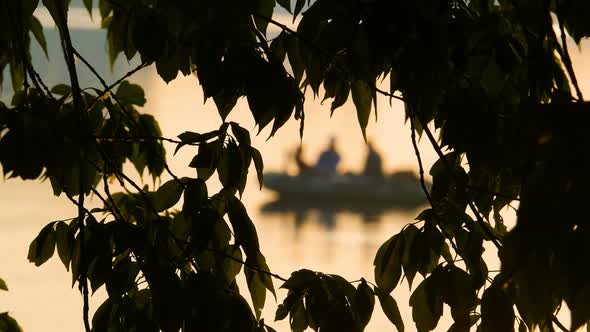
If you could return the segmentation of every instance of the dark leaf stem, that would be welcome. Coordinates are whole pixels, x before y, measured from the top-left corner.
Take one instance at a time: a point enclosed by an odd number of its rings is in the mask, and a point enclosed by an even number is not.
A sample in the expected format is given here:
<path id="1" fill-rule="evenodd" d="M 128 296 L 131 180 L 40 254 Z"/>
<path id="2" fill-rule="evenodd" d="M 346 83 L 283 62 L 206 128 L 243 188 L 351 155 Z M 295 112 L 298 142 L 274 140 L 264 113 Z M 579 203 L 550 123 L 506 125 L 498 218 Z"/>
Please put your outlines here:
<path id="1" fill-rule="evenodd" d="M 190 143 L 185 143 L 181 141 L 165 137 L 159 136 L 126 136 L 128 137 L 122 136 L 97 136 L 92 137 L 98 140 L 113 141 L 126 142 L 149 141 L 155 140 L 159 141 L 163 141 L 176 144 L 180 144 L 194 146 L 198 146 L 202 144 L 198 142 Z"/>
<path id="2" fill-rule="evenodd" d="M 148 63 L 143 62 L 136 67 L 125 74 L 123 76 L 113 83 L 105 88 L 102 92 L 97 95 L 94 99 L 88 106 L 86 109 L 88 110 L 95 106 L 96 103 L 102 98 L 111 92 L 111 90 L 118 86 L 120 84 L 125 80 L 140 70 L 148 66 L 150 64 Z"/>

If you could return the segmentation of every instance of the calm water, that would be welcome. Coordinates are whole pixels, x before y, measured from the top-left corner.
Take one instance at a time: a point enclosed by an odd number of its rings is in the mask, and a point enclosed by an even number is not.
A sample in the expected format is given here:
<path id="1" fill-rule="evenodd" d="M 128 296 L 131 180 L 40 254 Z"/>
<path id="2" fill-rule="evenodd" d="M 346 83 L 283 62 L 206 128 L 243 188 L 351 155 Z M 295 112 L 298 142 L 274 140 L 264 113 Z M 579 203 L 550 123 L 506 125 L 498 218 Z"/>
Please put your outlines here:
<path id="1" fill-rule="evenodd" d="M 44 225 L 53 220 L 75 216 L 77 210 L 63 199 L 53 197 L 49 183 L 39 183 L 10 180 L 0 184 L 0 275 L 8 284 L 10 292 L 0 294 L 0 312 L 8 310 L 20 323 L 26 332 L 51 331 L 76 332 L 82 330 L 81 315 L 81 298 L 77 290 L 71 288 L 71 277 L 56 256 L 39 269 L 26 260 L 29 243 Z M 388 211 L 378 216 L 371 222 L 366 222 L 361 215 L 350 213 L 335 214 L 333 227 L 326 227 L 322 222 L 322 215 L 315 210 L 307 214 L 302 223 L 296 223 L 293 213 L 262 214 L 259 207 L 274 198 L 271 192 L 258 190 L 255 174 L 251 169 L 252 177 L 244 196 L 244 201 L 257 227 L 263 252 L 266 256 L 272 271 L 286 277 L 294 270 L 304 268 L 339 274 L 351 281 L 363 277 L 373 281 L 372 263 L 377 247 L 415 217 L 418 211 Z M 201 132 L 215 129 L 221 122 L 211 101 L 204 103 L 198 81 L 193 77 L 183 78 L 167 85 L 159 79 L 151 67 L 135 75 L 132 80 L 144 85 L 149 103 L 142 111 L 156 115 L 165 136 L 173 137 L 185 130 Z M 331 136 L 336 137 L 342 154 L 341 171 L 359 171 L 365 156 L 365 148 L 352 105 L 347 104 L 330 118 L 329 104 L 323 105 L 308 95 L 305 132 L 303 142 L 306 148 L 305 157 L 312 162 Z M 416 163 L 409 136 L 409 128 L 404 126 L 402 105 L 394 103 L 391 107 L 385 98 L 379 100 L 379 123 L 371 121 L 367 134 L 383 155 L 385 167 L 388 171 L 415 168 Z M 267 141 L 268 129 L 253 139 L 253 144 L 262 151 L 267 170 L 293 170 L 294 166 L 287 156 L 299 144 L 298 123 L 291 121 L 273 138 Z M 52 60 L 58 64 L 49 66 L 43 58 L 35 58 L 41 74 L 50 85 L 67 79 L 67 74 L 58 53 L 57 33 L 49 28 L 47 32 Z M 78 30 L 72 35 L 82 55 L 104 54 L 104 33 L 90 30 Z M 170 152 L 169 159 L 172 170 L 180 176 L 195 176 L 194 171 L 186 166 L 196 151 L 186 149 L 173 158 Z M 393 294 L 399 302 L 408 332 L 414 330 L 408 302 L 409 296 L 407 284 L 403 283 Z M 110 73 L 104 59 L 88 56 L 100 72 L 106 73 L 107 81 L 111 81 L 133 66 L 121 60 L 116 64 L 114 73 Z M 240 102 L 230 118 L 250 129 L 256 128 L 244 102 Z M 367 331 L 394 330 L 377 306 Z M 579 73 L 582 82 L 588 82 L 589 59 L 574 53 L 574 60 L 583 71 Z M 434 159 L 434 154 L 425 141 L 421 145 L 426 165 L 430 165 Z M 272 322 L 276 306 L 269 296 L 264 316 L 268 322 Z M 99 86 L 86 69 L 80 68 L 84 85 Z M 91 300 L 91 310 L 95 310 L 105 297 L 102 289 Z M 271 323 L 279 331 L 288 331 L 287 323 Z M 440 326 L 449 326 L 450 315 L 446 313 Z M 218 183 L 211 181 L 210 192 L 219 187 Z M 279 299 L 285 298 L 286 292 L 280 290 Z M 491 250 L 485 254 L 493 258 L 495 253 Z M 8 94 L 5 86 L 3 98 Z M 167 146 L 169 153 L 174 147 Z"/>

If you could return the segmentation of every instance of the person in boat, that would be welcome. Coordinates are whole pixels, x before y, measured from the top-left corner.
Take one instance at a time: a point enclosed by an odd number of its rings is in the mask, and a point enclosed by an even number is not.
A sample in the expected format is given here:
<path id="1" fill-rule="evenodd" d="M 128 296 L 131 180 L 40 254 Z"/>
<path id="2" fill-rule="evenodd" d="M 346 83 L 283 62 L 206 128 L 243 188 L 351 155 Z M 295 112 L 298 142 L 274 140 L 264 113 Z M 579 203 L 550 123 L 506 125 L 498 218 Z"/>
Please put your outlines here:
<path id="1" fill-rule="evenodd" d="M 336 148 L 336 140 L 333 136 L 329 141 L 329 145 L 326 150 L 322 152 L 316 164 L 313 169 L 313 173 L 317 175 L 329 176 L 337 174 L 337 167 L 340 161 L 340 156 Z"/>
<path id="2" fill-rule="evenodd" d="M 382 177 L 383 175 L 382 163 L 382 159 L 378 152 L 375 149 L 372 143 L 368 142 L 367 146 L 368 150 L 367 156 L 362 174 L 366 176 L 377 177 Z"/>

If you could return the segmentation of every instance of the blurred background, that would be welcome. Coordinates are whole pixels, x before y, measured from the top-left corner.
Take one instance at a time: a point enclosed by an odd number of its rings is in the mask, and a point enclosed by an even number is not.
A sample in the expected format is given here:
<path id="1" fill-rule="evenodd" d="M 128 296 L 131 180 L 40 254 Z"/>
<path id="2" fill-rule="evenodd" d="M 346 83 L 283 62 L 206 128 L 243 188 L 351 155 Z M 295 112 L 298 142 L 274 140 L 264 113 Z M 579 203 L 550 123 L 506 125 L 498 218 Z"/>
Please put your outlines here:
<path id="1" fill-rule="evenodd" d="M 349 281 L 365 278 L 373 281 L 373 258 L 379 246 L 417 216 L 424 206 L 386 207 L 366 211 L 354 209 L 324 208 L 316 204 L 293 209 L 276 207 L 277 194 L 267 189 L 260 190 L 253 168 L 242 200 L 258 230 L 262 250 L 272 271 L 284 277 L 297 269 L 304 268 L 341 275 Z M 27 261 L 28 246 L 43 226 L 52 221 L 76 216 L 76 208 L 65 199 L 54 197 L 49 183 L 31 182 L 5 179 L 0 185 L 0 276 L 7 282 L 10 292 L 0 293 L 0 312 L 9 311 L 27 332 L 47 331 L 82 332 L 82 300 L 77 288 L 71 288 L 71 277 L 57 257 L 38 268 Z M 269 140 L 270 127 L 258 134 L 245 100 L 241 100 L 229 117 L 251 131 L 254 146 L 262 152 L 266 171 L 285 172 L 294 175 L 297 171 L 293 155 L 300 145 L 304 147 L 303 158 L 312 165 L 334 137 L 341 158 L 338 170 L 340 174 L 361 172 L 367 151 L 351 100 L 343 107 L 330 116 L 330 101 L 321 104 L 321 99 L 308 93 L 305 106 L 306 116 L 303 139 L 299 135 L 299 122 L 292 119 Z M 152 66 L 135 74 L 130 80 L 141 85 L 145 90 L 148 102 L 141 111 L 154 115 L 160 124 L 164 136 L 173 138 L 184 131 L 205 132 L 218 128 L 221 120 L 212 101 L 204 102 L 197 77 L 180 77 L 168 84 L 161 80 Z M 411 142 L 409 125 L 404 122 L 403 103 L 383 97 L 378 99 L 378 122 L 373 112 L 366 136 L 383 158 L 383 167 L 386 173 L 409 170 L 417 174 L 417 162 Z M 108 64 L 104 31 L 99 29 L 100 17 L 96 11 L 91 19 L 79 1 L 72 1 L 70 20 L 75 48 L 111 83 L 138 64 L 137 58 L 129 62 L 119 58 L 112 70 Z M 33 64 L 49 87 L 69 80 L 61 52 L 58 33 L 45 9 L 40 7 L 36 14 L 44 25 L 49 51 L 48 61 L 36 43 L 32 42 Z M 174 145 L 167 145 L 169 167 L 179 176 L 196 176 L 196 171 L 187 165 L 197 151 L 186 148 L 173 157 Z M 590 58 L 572 45 L 572 57 L 583 91 L 590 92 Z M 414 331 L 408 300 L 409 290 L 405 280 L 394 292 L 408 331 Z M 380 331 L 393 329 L 377 305 L 367 331 Z M 427 173 L 436 156 L 425 137 L 419 144 Z M 78 63 L 82 87 L 100 87 L 99 83 L 85 67 Z M 269 295 L 264 315 L 265 321 L 272 322 L 277 304 Z M 92 296 L 91 309 L 92 313 L 106 297 L 102 289 Z M 6 103 L 12 94 L 6 74 L 0 96 Z M 268 324 L 280 331 L 288 331 L 288 323 L 284 321 Z M 215 176 L 208 183 L 211 193 L 220 188 Z M 450 315 L 447 311 L 442 319 L 441 330 L 450 325 Z M 508 210 L 506 219 L 509 224 L 514 222 L 513 212 Z M 133 167 L 127 167 L 128 174 L 137 174 Z M 279 290 L 279 302 L 287 293 Z M 144 184 L 153 185 L 147 177 Z M 585 40 L 582 49 L 590 45 Z M 388 90 L 386 83 L 381 88 Z"/>

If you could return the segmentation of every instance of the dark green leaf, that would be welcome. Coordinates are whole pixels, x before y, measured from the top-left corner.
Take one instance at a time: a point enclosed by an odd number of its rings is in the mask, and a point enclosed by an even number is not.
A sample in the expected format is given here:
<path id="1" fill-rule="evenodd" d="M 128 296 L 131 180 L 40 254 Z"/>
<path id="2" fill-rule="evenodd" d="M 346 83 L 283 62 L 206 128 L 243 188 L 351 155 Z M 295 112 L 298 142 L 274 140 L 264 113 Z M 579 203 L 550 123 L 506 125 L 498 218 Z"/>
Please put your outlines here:
<path id="1" fill-rule="evenodd" d="M 170 208 L 176 204 L 179 200 L 184 190 L 184 186 L 176 179 L 172 179 L 160 186 L 156 192 L 154 206 L 159 213 Z"/>
<path id="2" fill-rule="evenodd" d="M 319 280 L 319 276 L 316 272 L 305 269 L 292 272 L 291 277 L 280 287 L 287 289 L 297 292 L 301 292 L 306 288 L 310 286 L 310 284 L 315 282 Z"/>
<path id="3" fill-rule="evenodd" d="M 186 144 L 190 144 L 203 141 L 202 139 L 202 135 L 198 133 L 187 131 L 184 132 L 178 135 L 178 137 L 182 142 Z"/>
<path id="4" fill-rule="evenodd" d="M 233 282 L 240 271 L 242 267 L 242 263 L 243 259 L 242 257 L 242 253 L 239 247 L 235 245 L 228 245 L 224 250 L 224 254 L 225 256 L 223 261 L 223 265 L 222 269 L 227 279 L 230 283 Z"/>
<path id="5" fill-rule="evenodd" d="M 283 301 L 283 303 L 279 305 L 276 311 L 275 317 L 275 321 L 283 320 L 283 319 L 287 317 L 287 316 L 291 310 L 292 307 L 301 299 L 302 295 L 303 294 L 298 291 L 289 291 L 287 296 Z"/>
<path id="6" fill-rule="evenodd" d="M 187 179 L 186 182 L 186 187 L 184 193 L 184 201 L 182 210 L 188 216 L 192 215 L 201 209 L 207 200 L 208 198 L 208 192 L 207 187 L 205 183 L 202 179 Z"/>
<path id="7" fill-rule="evenodd" d="M 371 318 L 374 307 L 375 301 L 375 296 L 372 289 L 368 285 L 364 279 L 362 279 L 357 288 L 354 299 L 354 308 L 356 312 L 359 319 L 360 323 L 363 328 L 368 324 Z"/>
<path id="8" fill-rule="evenodd" d="M 305 68 L 305 65 L 301 50 L 300 40 L 293 36 L 289 35 L 284 41 L 286 50 L 290 65 L 292 69 L 294 78 L 297 83 L 301 82 Z M 304 2 L 305 0 L 301 1 Z"/>
<path id="9" fill-rule="evenodd" d="M 6 283 L 5 282 L 1 277 L 0 280 L 0 290 L 8 291 L 8 288 Z"/>
<path id="10" fill-rule="evenodd" d="M 263 174 L 264 166 L 262 157 L 260 153 L 256 148 L 252 147 L 251 148 L 250 150 L 252 158 L 253 159 L 257 174 L 257 177 L 260 185 L 260 189 L 262 189 L 263 181 Z"/>
<path id="11" fill-rule="evenodd" d="M 86 8 L 90 16 L 92 16 L 92 14 L 93 0 L 83 0 L 85 8 Z"/>
<path id="12" fill-rule="evenodd" d="M 401 276 L 402 266 L 401 256 L 404 245 L 403 235 L 397 234 L 381 245 L 377 252 L 374 262 L 374 266 L 375 280 L 380 290 L 385 293 L 388 294 L 395 288 L 398 283 Z"/>
<path id="13" fill-rule="evenodd" d="M 581 290 L 577 291 L 572 302 L 570 303 L 571 317 L 572 321 L 570 330 L 575 331 L 585 324 L 590 320 L 590 287 L 586 286 Z"/>
<path id="14" fill-rule="evenodd" d="M 358 120 L 364 137 L 365 141 L 367 140 L 366 135 L 366 127 L 367 127 L 371 109 L 371 104 L 373 96 L 373 90 L 367 82 L 360 80 L 356 80 L 352 82 L 351 87 L 352 98 L 356 108 Z"/>
<path id="15" fill-rule="evenodd" d="M 59 257 L 66 268 L 69 271 L 70 262 L 74 243 L 74 234 L 70 230 L 69 226 L 63 222 L 58 222 L 56 226 L 56 243 Z"/>
<path id="16" fill-rule="evenodd" d="M 132 84 L 125 80 L 119 86 L 115 94 L 122 104 L 127 105 L 131 105 L 144 106 L 146 102 L 145 95 L 142 87 L 136 84 Z"/>
<path id="17" fill-rule="evenodd" d="M 272 18 L 275 4 L 275 0 L 257 0 L 258 5 L 254 17 L 254 21 L 256 25 L 257 29 L 265 35 L 267 28 L 269 22 L 268 19 Z"/>
<path id="18" fill-rule="evenodd" d="M 410 298 L 410 305 L 412 308 L 412 316 L 418 330 L 419 331 L 432 331 L 438 324 L 438 322 L 442 314 L 443 307 L 443 303 L 442 299 L 437 292 L 438 292 L 436 285 L 431 284 L 431 277 L 426 279 L 415 289 Z"/>
<path id="19" fill-rule="evenodd" d="M 482 320 L 480 326 L 481 332 L 496 331 L 514 331 L 514 320 L 515 318 L 514 305 L 507 293 L 496 285 L 493 285 L 485 290 L 482 297 L 481 312 L 481 316 Z"/>
<path id="20" fill-rule="evenodd" d="M 31 24 L 30 29 L 33 34 L 33 35 L 41 47 L 47 57 L 48 57 L 47 46 L 47 44 L 43 30 L 43 28 L 40 22 L 35 16 L 31 16 Z"/>
<path id="21" fill-rule="evenodd" d="M 52 222 L 44 227 L 30 245 L 28 253 L 28 260 L 33 263 L 37 266 L 39 266 L 46 262 L 48 259 L 52 257 L 55 250 L 55 231 L 53 227 L 56 222 Z"/>
<path id="22" fill-rule="evenodd" d="M 67 16 L 70 0 L 58 1 L 60 0 L 43 0 L 43 3 L 48 10 L 54 21 L 59 30 L 63 33 L 66 27 L 67 21 Z"/>
<path id="23" fill-rule="evenodd" d="M 302 300 L 300 299 L 292 308 L 290 312 L 290 325 L 293 332 L 303 332 L 308 326 L 308 320 L 306 311 Z"/>
<path id="24" fill-rule="evenodd" d="M 157 59 L 156 64 L 156 68 L 159 75 L 166 83 L 169 83 L 177 77 L 179 71 L 187 60 L 186 57 L 178 56 L 169 56 L 163 55 Z"/>
<path id="25" fill-rule="evenodd" d="M 291 10 L 291 0 L 276 0 L 277 5 L 278 4 L 285 9 L 290 13 L 292 13 Z"/>
<path id="26" fill-rule="evenodd" d="M 206 181 L 212 175 L 216 168 L 219 159 L 221 154 L 221 148 L 219 142 L 212 142 L 214 143 L 201 144 L 199 147 L 199 151 L 197 155 L 193 158 L 189 165 L 189 167 L 197 168 L 197 172 L 199 179 Z"/>
<path id="27" fill-rule="evenodd" d="M 377 294 L 383 311 L 387 317 L 395 326 L 398 332 L 404 332 L 404 325 L 397 303 L 390 294 L 384 294 L 378 291 Z"/>
<path id="28" fill-rule="evenodd" d="M 238 123 L 234 122 L 230 122 L 231 127 L 234 135 L 238 141 L 240 145 L 250 146 L 251 145 L 251 141 L 249 132 L 238 124 Z"/>
<path id="29" fill-rule="evenodd" d="M 306 0 L 296 0 L 293 18 L 293 22 L 299 14 L 303 8 Z"/>
<path id="30" fill-rule="evenodd" d="M 71 92 L 71 87 L 67 85 L 63 84 L 58 84 L 51 89 L 51 93 L 60 95 L 65 96 L 70 94 Z"/>
<path id="31" fill-rule="evenodd" d="M 265 302 L 266 296 L 266 288 L 263 282 L 263 277 L 260 272 L 245 266 L 245 271 L 248 288 L 250 292 L 255 313 L 257 319 L 259 319 L 261 315 Z"/>
<path id="32" fill-rule="evenodd" d="M 9 316 L 7 312 L 3 312 L 5 313 L 0 313 L 0 331 L 5 332 L 22 332 L 21 328 L 16 321 L 16 320 Z"/>
<path id="33" fill-rule="evenodd" d="M 252 257 L 253 258 L 257 256 L 260 248 L 258 238 L 255 227 L 244 206 L 237 197 L 233 196 L 228 201 L 228 214 L 230 222 L 234 231 L 234 235 L 236 240 L 236 244 L 242 246 L 247 257 Z"/>

